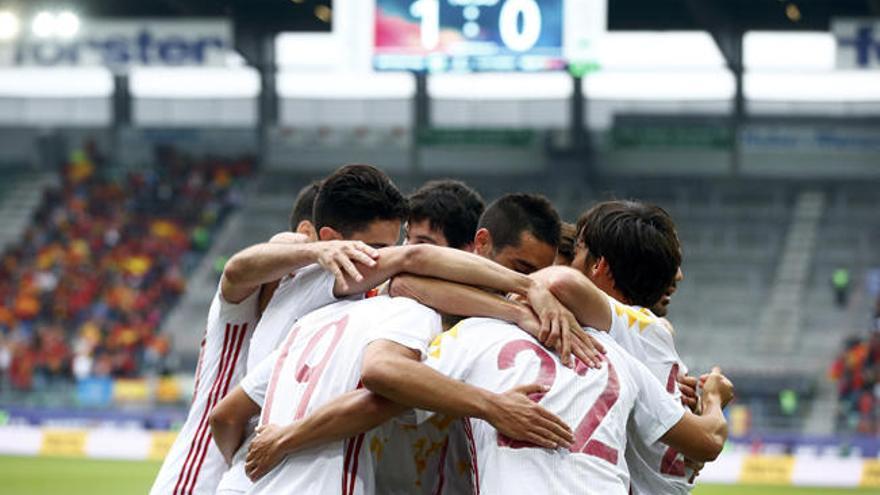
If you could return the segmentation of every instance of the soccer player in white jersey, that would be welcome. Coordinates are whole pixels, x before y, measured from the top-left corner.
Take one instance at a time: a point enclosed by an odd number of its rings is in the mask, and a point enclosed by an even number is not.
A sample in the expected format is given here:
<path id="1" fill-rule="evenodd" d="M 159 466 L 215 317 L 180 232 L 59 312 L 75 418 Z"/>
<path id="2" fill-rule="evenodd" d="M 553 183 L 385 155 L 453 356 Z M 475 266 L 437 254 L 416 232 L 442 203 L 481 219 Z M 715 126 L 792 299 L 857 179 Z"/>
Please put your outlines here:
<path id="1" fill-rule="evenodd" d="M 423 347 L 421 343 L 440 331 L 439 315 L 409 299 L 380 296 L 359 302 L 341 302 L 328 306 L 301 319 L 277 352 L 277 357 L 267 359 L 242 382 L 242 388 L 254 402 L 262 405 L 261 424 L 286 424 L 304 417 L 309 410 L 358 387 L 362 350 L 367 343 L 379 335 L 410 347 Z M 258 494 L 340 493 L 344 494 L 371 493 L 373 471 L 369 439 L 360 436 L 328 443 L 287 457 L 280 465 L 255 483 L 250 492 Z"/>
<path id="2" fill-rule="evenodd" d="M 239 297 L 248 291 L 281 279 L 253 334 L 247 360 L 249 370 L 279 345 L 295 321 L 309 311 L 335 301 L 342 295 L 363 293 L 400 271 L 404 271 L 469 283 L 485 283 L 503 290 L 514 286 L 509 273 L 499 277 L 498 271 L 472 256 L 457 265 L 443 255 L 413 248 L 400 248 L 382 254 L 378 260 L 367 257 L 379 255 L 362 244 L 352 245 L 341 242 L 339 250 L 320 256 L 321 265 L 332 269 L 331 274 L 316 268 L 309 268 L 288 276 L 296 268 L 291 263 L 303 257 L 302 251 L 315 252 L 321 244 L 296 246 L 257 245 L 236 254 L 227 265 L 226 276 L 241 288 Z M 406 212 L 403 198 L 385 174 L 371 166 L 352 165 L 341 168 L 322 182 L 314 201 L 314 224 L 320 239 L 359 239 L 375 247 L 396 243 L 402 218 Z M 245 442 L 232 459 L 232 467 L 224 476 L 220 486 L 221 493 L 242 493 L 248 489 L 250 482 L 245 475 L 243 466 L 248 442 Z M 552 300 L 547 291 L 532 290 L 536 295 L 544 294 L 545 299 Z M 528 280 L 520 279 L 516 281 L 521 289 Z M 371 270 L 367 278 L 360 274 L 366 270 Z M 362 262 L 359 270 L 352 261 Z M 487 273 L 497 278 L 487 280 Z M 505 282 L 498 287 L 498 278 Z"/>
<path id="3" fill-rule="evenodd" d="M 615 317 L 621 324 L 612 325 L 611 336 L 625 349 L 644 364 L 665 387 L 668 393 L 679 401 L 682 397 L 679 376 L 688 373 L 676 350 L 672 330 L 646 308 L 669 301 L 664 297 L 677 278 L 681 277 L 681 249 L 672 219 L 662 208 L 631 201 L 606 201 L 595 205 L 581 216 L 578 222 L 578 236 L 573 267 L 585 274 L 597 286 L 622 304 L 615 304 Z M 686 466 L 684 457 L 674 449 L 658 442 L 648 442 L 634 432 L 626 455 L 632 475 L 633 494 L 681 494 L 690 492 L 692 473 Z"/>
<path id="4" fill-rule="evenodd" d="M 365 346 L 371 341 L 379 338 L 392 341 L 422 355 L 430 340 L 442 330 L 438 315 L 411 300 L 380 296 L 360 302 L 341 302 L 312 313 L 298 322 L 278 351 L 263 362 L 215 410 L 212 420 L 217 441 L 224 453 L 230 451 L 240 439 L 242 419 L 262 409 L 261 424 L 286 424 L 303 418 L 314 409 L 358 387 L 361 355 Z M 360 493 L 373 493 L 371 455 L 363 446 L 372 447 L 372 441 L 361 435 L 342 443 L 342 434 L 335 442 L 289 455 L 274 469 L 255 484 L 250 493 L 338 493 Z M 536 438 L 540 433 L 553 445 L 569 441 L 566 427 L 556 418 L 537 407 L 518 391 L 506 395 L 487 394 L 457 382 L 452 382 L 455 393 L 437 399 L 446 411 L 482 417 L 519 438 Z M 217 418 L 224 416 L 238 417 L 232 422 Z M 471 255 L 459 253 L 462 258 L 478 259 Z"/>
<path id="5" fill-rule="evenodd" d="M 460 421 L 440 416 L 434 421 L 416 428 L 408 426 L 404 429 L 393 423 L 386 423 L 378 434 L 377 442 L 381 442 L 381 455 L 377 455 L 376 475 L 377 492 L 389 495 L 421 493 L 427 494 L 438 493 L 437 486 L 443 478 L 446 493 L 467 494 L 471 486 L 467 478 L 458 474 L 469 472 L 470 461 L 469 454 L 464 445 Z M 472 252 L 479 220 L 486 207 L 484 201 L 477 192 L 462 182 L 448 179 L 429 181 L 409 196 L 410 212 L 405 231 L 407 244 L 433 244 Z M 443 314 L 444 329 L 451 326 L 456 322 L 447 314 Z"/>
<path id="6" fill-rule="evenodd" d="M 431 197 L 429 184 L 422 193 L 412 196 L 417 207 L 420 197 L 427 203 L 435 203 L 431 209 L 424 208 L 427 219 L 411 223 L 409 240 L 441 240 L 447 237 L 460 238 L 464 236 L 449 235 L 451 222 L 472 226 L 470 244 L 478 254 L 523 273 L 529 273 L 553 263 L 559 237 L 560 221 L 557 212 L 545 198 L 528 194 L 508 194 L 492 202 L 480 216 L 471 223 L 439 217 L 439 200 L 428 201 Z M 462 421 L 457 418 L 438 416 L 431 421 L 415 426 L 392 421 L 382 425 L 379 440 L 382 446 L 377 467 L 377 487 L 380 493 L 395 494 L 421 493 L 426 494 L 470 494 L 471 487 L 469 478 L 472 466 Z M 404 293 L 434 307 L 442 303 L 448 292 L 412 277 L 400 277 L 395 282 L 397 293 Z M 462 204 L 468 201 L 467 191 L 459 191 Z M 443 321 L 448 325 L 454 324 L 454 318 Z"/>
<path id="7" fill-rule="evenodd" d="M 447 493 L 465 493 L 469 488 L 468 474 L 470 463 L 461 432 L 464 455 L 456 458 L 457 430 L 459 422 L 444 419 L 416 429 L 384 425 L 385 430 L 373 442 L 376 451 L 381 451 L 377 490 L 381 493 L 439 493 L 443 487 Z M 529 195 L 508 195 L 490 206 L 480 223 L 481 227 L 474 239 L 478 252 L 489 258 L 494 257 L 521 269 L 549 264 L 553 258 L 553 249 L 558 233 L 558 216 L 545 199 Z M 377 413 L 371 421 L 363 421 L 372 415 L 367 412 L 383 409 L 367 402 L 361 403 L 361 411 L 340 397 L 336 402 L 339 407 L 328 407 L 324 415 L 319 412 L 303 421 L 283 428 L 267 428 L 255 441 L 248 456 L 248 475 L 258 479 L 285 452 L 292 452 L 305 441 L 303 434 L 319 442 L 314 426 L 336 421 L 351 425 L 360 420 L 365 423 L 363 429 L 354 429 L 351 433 L 360 433 L 394 415 Z M 502 302 L 493 296 L 471 289 L 455 300 L 450 299 L 452 292 L 448 288 L 430 303 L 454 314 L 493 314 L 522 324 L 534 321 L 530 310 L 516 309 L 508 313 L 486 313 L 487 309 Z M 431 242 L 439 244 L 444 235 L 439 228 L 419 230 L 421 238 L 432 236 Z M 439 215 L 435 209 L 427 213 L 433 225 L 442 225 L 458 215 Z M 408 294 L 414 289 L 425 297 L 425 286 L 407 282 Z M 446 195 L 449 191 L 433 188 L 430 193 L 423 190 L 422 196 L 439 194 Z M 356 417 L 346 418 L 346 411 L 356 411 Z M 575 321 L 573 328 L 580 336 L 581 332 Z M 587 360 L 596 357 L 578 353 Z M 399 277 L 393 287 L 400 288 Z M 442 202 L 435 198 L 430 203 Z M 537 334 L 537 325 L 532 330 Z"/>
<path id="8" fill-rule="evenodd" d="M 226 465 L 212 441 L 208 421 L 210 411 L 242 377 L 244 369 L 243 359 L 246 354 L 250 337 L 259 318 L 259 292 L 254 290 L 234 302 L 230 301 L 238 288 L 227 281 L 221 281 L 210 307 L 195 374 L 194 394 L 188 415 L 163 464 L 151 490 L 152 494 L 166 494 L 214 493 L 220 477 L 226 469 Z M 274 246 L 304 243 L 305 238 L 296 234 L 284 233 L 274 237 L 269 243 Z M 341 246 L 333 243 L 317 246 L 318 250 L 312 251 L 316 256 L 322 250 L 329 253 L 338 251 Z M 291 266 L 303 266 L 314 261 L 304 252 L 304 256 Z"/>
<path id="9" fill-rule="evenodd" d="M 705 414 L 701 418 L 685 411 L 679 402 L 670 396 L 645 367 L 606 336 L 594 333 L 596 339 L 606 339 L 606 363 L 599 371 L 579 363 L 573 368 L 566 367 L 535 340 L 508 324 L 497 320 L 474 318 L 465 321 L 436 339 L 429 349 L 426 364 L 446 375 L 491 390 L 503 390 L 523 383 L 538 382 L 546 388 L 530 397 L 558 414 L 574 428 L 574 441 L 568 449 L 544 449 L 528 443 L 509 440 L 482 420 L 469 420 L 467 431 L 477 468 L 474 472 L 475 493 L 565 493 L 626 494 L 630 486 L 624 454 L 629 429 L 650 443 L 663 439 L 697 459 L 712 459 L 719 453 L 726 438 L 726 424 L 721 409 L 731 397 L 732 387 L 719 373 L 713 374 L 706 382 L 704 393 Z M 368 353 L 365 357 L 363 376 L 366 385 L 396 400 L 416 401 L 418 397 L 430 393 L 432 383 L 411 378 L 409 362 L 386 360 Z M 391 369 L 397 369 L 397 377 L 392 376 Z"/>
<path id="10" fill-rule="evenodd" d="M 210 411 L 243 376 L 245 357 L 266 298 L 274 289 L 273 280 L 316 262 L 337 273 L 344 269 L 342 262 L 351 263 L 349 257 L 364 263 L 371 263 L 376 251 L 362 242 L 341 241 L 307 244 L 308 235 L 283 233 L 275 236 L 269 243 L 258 245 L 232 258 L 225 268 L 220 285 L 213 299 L 203 340 L 196 372 L 194 397 L 186 420 L 164 461 L 151 490 L 151 494 L 214 494 L 228 466 L 212 440 L 209 422 Z M 381 199 L 387 202 L 398 201 L 389 208 L 373 210 L 377 220 L 361 231 L 354 233 L 354 237 L 373 244 L 383 245 L 396 243 L 401 218 L 406 212 L 403 196 L 386 193 Z M 324 270 L 314 268 L 297 273 L 297 282 L 304 294 L 286 308 L 292 314 L 303 314 L 332 300 L 333 275 L 328 282 Z M 253 251 L 259 255 L 258 263 L 251 260 Z M 303 230 L 303 221 L 297 224 L 297 230 Z M 384 226 L 394 222 L 393 228 Z"/>
<path id="11" fill-rule="evenodd" d="M 514 196 L 500 204 L 512 203 L 520 208 L 514 208 L 517 222 L 502 222 L 501 219 L 509 219 L 507 215 L 491 215 L 499 218 L 499 224 L 518 225 L 515 227 L 497 228 L 499 241 L 493 245 L 486 242 L 493 237 L 486 229 L 477 236 L 478 243 L 483 251 L 494 251 L 516 266 L 546 265 L 552 261 L 554 253 L 552 245 L 544 249 L 533 249 L 528 246 L 539 242 L 536 238 L 550 236 L 548 242 L 555 242 L 557 236 L 552 232 L 547 235 L 539 225 L 543 223 L 558 224 L 558 217 L 546 201 L 540 198 Z M 230 429 L 230 435 L 217 434 L 218 443 L 222 441 L 221 437 L 229 438 L 234 447 L 238 439 L 238 429 L 233 425 L 241 423 L 241 416 L 249 414 L 247 410 L 254 402 L 242 391 L 234 391 L 227 400 L 217 408 L 216 414 L 218 418 L 217 422 L 219 429 Z M 263 445 L 268 451 L 265 456 L 267 466 L 271 468 L 283 454 L 294 452 L 293 444 L 288 444 L 289 439 L 295 440 L 302 435 L 302 430 L 295 434 L 288 434 L 291 430 L 279 428 L 273 427 L 264 430 L 255 442 L 256 446 Z M 340 414 L 331 415 L 331 420 L 338 420 L 348 425 L 364 418 L 366 410 L 373 406 L 368 403 L 361 403 L 361 411 L 357 407 L 353 408 L 355 417 L 345 421 L 339 420 Z M 536 220 L 520 210 L 529 210 L 544 205 L 552 214 L 543 215 L 532 212 L 531 216 L 538 215 Z M 506 292 L 512 289 L 494 285 L 482 281 L 479 285 Z M 303 428 L 308 435 L 314 433 L 313 426 L 320 426 L 328 422 L 315 421 L 307 428 Z M 413 463 L 411 453 L 407 450 L 401 464 Z M 446 311 L 463 309 L 459 303 L 452 301 Z M 445 276 L 449 278 L 455 265 L 445 262 L 446 271 Z M 471 304 L 475 306 L 480 303 L 470 296 L 463 304 Z M 506 236 L 513 236 L 518 241 L 503 241 L 510 244 L 501 244 Z M 461 271 L 475 276 L 477 271 L 473 268 Z M 359 433 L 370 427 L 366 426 L 362 429 L 353 429 L 350 434 Z M 267 469 L 265 465 L 257 477 L 249 470 L 252 477 L 258 478 Z M 383 253 L 378 260 L 379 264 L 387 258 Z M 382 419 L 371 424 L 380 424 Z M 575 322 L 575 330 L 580 333 Z M 248 465 L 252 456 L 248 455 Z M 473 258 L 460 253 L 466 258 Z M 524 208 L 529 205 L 534 208 Z M 407 485 L 409 490 L 413 485 Z M 241 402 L 236 405 L 238 398 Z M 528 317 L 533 318 L 529 312 Z M 536 206 L 532 203 L 540 203 Z M 520 203 L 526 202 L 525 206 Z M 433 260 L 434 256 L 428 257 Z"/>

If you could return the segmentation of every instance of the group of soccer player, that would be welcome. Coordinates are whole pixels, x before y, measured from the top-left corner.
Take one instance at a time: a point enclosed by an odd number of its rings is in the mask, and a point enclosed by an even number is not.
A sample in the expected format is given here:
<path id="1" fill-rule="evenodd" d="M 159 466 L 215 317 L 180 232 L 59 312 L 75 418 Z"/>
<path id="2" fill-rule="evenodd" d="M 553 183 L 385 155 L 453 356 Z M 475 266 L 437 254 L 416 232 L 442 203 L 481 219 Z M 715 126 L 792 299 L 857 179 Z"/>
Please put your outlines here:
<path id="1" fill-rule="evenodd" d="M 290 230 L 235 254 L 227 263 L 210 309 L 195 377 L 195 390 L 189 414 L 155 481 L 151 494 L 484 494 L 521 493 L 676 494 L 689 492 L 701 466 L 718 457 L 728 434 L 722 410 L 733 396 L 733 386 L 717 368 L 699 377 L 689 376 L 674 347 L 674 331 L 664 316 L 681 275 L 682 252 L 673 221 L 662 208 L 633 201 L 605 201 L 589 207 L 574 226 L 562 223 L 550 201 L 536 194 L 511 193 L 486 206 L 477 192 L 457 180 L 431 181 L 406 199 L 383 172 L 368 165 L 348 165 L 300 191 L 290 219 Z M 396 246 L 403 226 L 406 243 Z"/>

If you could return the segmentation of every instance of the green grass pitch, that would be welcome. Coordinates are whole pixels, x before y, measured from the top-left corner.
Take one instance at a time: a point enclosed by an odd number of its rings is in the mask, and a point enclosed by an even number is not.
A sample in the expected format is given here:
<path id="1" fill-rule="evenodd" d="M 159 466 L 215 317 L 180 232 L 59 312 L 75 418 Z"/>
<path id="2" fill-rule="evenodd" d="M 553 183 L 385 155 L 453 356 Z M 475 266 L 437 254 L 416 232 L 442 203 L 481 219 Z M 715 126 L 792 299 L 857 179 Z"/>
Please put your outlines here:
<path id="1" fill-rule="evenodd" d="M 52 458 L 37 458 L 0 456 L 0 493 L 11 495 L 56 495 L 60 493 L 68 495 L 139 495 L 147 493 L 160 466 L 160 462 L 145 462 Z M 840 495 L 880 494 L 879 489 L 841 489 L 786 487 L 761 487 L 739 486 L 700 485 L 692 494 L 699 495 Z"/>

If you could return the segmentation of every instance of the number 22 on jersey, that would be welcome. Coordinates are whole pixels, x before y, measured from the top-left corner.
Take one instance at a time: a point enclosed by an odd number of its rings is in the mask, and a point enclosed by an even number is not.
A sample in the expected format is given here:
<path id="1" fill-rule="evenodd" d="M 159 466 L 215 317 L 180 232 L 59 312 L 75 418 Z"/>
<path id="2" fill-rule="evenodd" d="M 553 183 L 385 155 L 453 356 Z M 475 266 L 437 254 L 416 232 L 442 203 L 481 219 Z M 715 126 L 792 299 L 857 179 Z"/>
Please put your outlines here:
<path id="1" fill-rule="evenodd" d="M 620 388 L 618 376 L 612 364 L 607 361 L 608 379 L 605 387 L 591 407 L 586 412 L 574 432 L 574 442 L 570 451 L 596 457 L 613 464 L 617 463 L 619 451 L 592 437 L 603 420 L 619 398 Z M 546 350 L 533 342 L 523 339 L 507 342 L 499 352 L 497 361 L 498 369 L 503 371 L 512 367 L 518 355 L 523 352 L 533 352 L 540 362 L 540 367 L 536 382 L 551 389 L 556 379 L 556 362 Z M 535 447 L 527 442 L 513 440 L 499 434 L 498 445 L 502 447 L 514 448 Z M 578 360 L 574 371 L 583 378 L 590 368 Z M 545 393 L 536 393 L 529 396 L 532 401 L 539 402 L 544 398 Z"/>

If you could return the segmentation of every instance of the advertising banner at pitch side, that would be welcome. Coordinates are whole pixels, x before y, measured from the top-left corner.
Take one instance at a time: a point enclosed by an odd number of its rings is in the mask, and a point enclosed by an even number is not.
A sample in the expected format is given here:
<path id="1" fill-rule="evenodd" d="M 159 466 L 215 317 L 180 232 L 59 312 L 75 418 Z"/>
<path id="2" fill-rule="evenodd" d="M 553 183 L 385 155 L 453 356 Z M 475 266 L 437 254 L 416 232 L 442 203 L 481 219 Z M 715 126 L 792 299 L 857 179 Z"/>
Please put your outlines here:
<path id="1" fill-rule="evenodd" d="M 124 20 L 84 19 L 77 35 L 69 40 L 55 37 L 39 38 L 26 33 L 19 39 L 9 42 L 0 42 L 0 65 L 32 67 L 85 66 L 105 66 L 118 73 L 127 71 L 131 66 L 226 66 L 228 53 L 233 49 L 232 27 L 229 21 L 222 19 L 198 19 L 179 20 L 141 19 Z"/>

